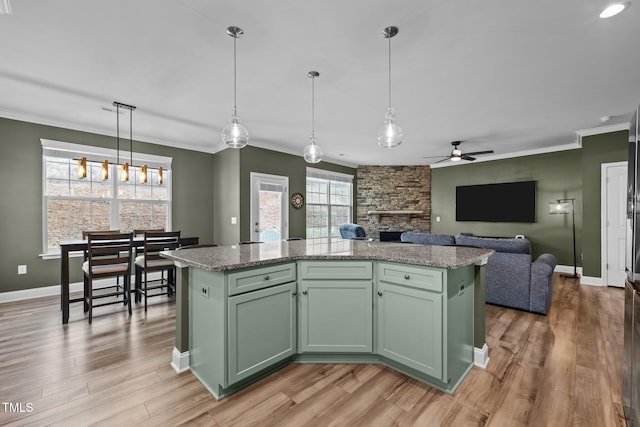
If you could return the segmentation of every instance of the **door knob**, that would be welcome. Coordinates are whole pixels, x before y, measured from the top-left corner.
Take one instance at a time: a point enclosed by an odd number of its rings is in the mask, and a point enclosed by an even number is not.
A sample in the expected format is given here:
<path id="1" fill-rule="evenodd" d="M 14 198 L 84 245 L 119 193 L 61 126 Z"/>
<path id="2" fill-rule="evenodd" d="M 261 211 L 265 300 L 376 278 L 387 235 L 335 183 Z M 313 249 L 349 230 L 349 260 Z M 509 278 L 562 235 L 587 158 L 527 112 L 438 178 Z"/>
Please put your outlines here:
<path id="1" fill-rule="evenodd" d="M 307 290 L 303 290 L 302 293 L 304 295 L 308 294 L 307 293 Z"/>

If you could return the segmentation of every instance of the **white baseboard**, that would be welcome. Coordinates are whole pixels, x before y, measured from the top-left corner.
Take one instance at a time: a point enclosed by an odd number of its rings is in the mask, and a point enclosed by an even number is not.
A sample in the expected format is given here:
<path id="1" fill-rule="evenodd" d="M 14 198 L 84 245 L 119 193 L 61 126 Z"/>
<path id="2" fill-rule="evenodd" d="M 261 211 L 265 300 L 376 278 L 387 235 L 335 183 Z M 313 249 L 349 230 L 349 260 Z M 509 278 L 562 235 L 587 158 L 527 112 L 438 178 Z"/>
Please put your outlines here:
<path id="1" fill-rule="evenodd" d="M 34 288 L 16 291 L 4 292 L 0 293 L 0 303 L 4 303 L 38 298 L 52 296 L 60 296 L 61 290 L 59 285 L 53 285 L 44 287 Z M 83 282 L 70 284 L 70 292 L 83 291 Z"/>
<path id="2" fill-rule="evenodd" d="M 488 348 L 487 344 L 485 342 L 482 348 L 474 347 L 474 365 L 484 369 L 486 369 L 489 361 Z"/>
<path id="3" fill-rule="evenodd" d="M 172 353 L 172 359 L 171 366 L 177 373 L 181 373 L 189 370 L 189 351 L 182 353 L 176 348 L 174 346 Z"/>
<path id="4" fill-rule="evenodd" d="M 61 292 L 61 285 L 54 285 L 52 286 L 48 286 L 8 292 L 0 292 L 0 303 L 12 302 L 37 298 L 52 296 L 60 296 Z M 95 281 L 98 286 L 102 286 L 115 285 L 116 281 L 115 278 L 109 278 Z M 83 291 L 83 282 L 77 282 L 75 283 L 70 283 L 70 292 L 79 292 Z M 161 272 L 154 272 L 149 274 L 149 280 L 158 280 L 161 276 Z M 131 277 L 132 287 L 134 282 L 135 277 L 133 274 Z"/>
<path id="5" fill-rule="evenodd" d="M 602 281 L 602 279 L 603 278 L 599 277 L 581 276 L 580 280 L 580 284 L 588 285 L 593 286 L 605 286 Z"/>
<path id="6" fill-rule="evenodd" d="M 604 286 L 602 282 L 602 278 L 600 277 L 583 276 L 583 271 L 582 267 L 577 267 L 577 272 L 580 277 L 580 284 L 595 286 Z M 553 272 L 572 274 L 574 273 L 574 266 L 557 265 Z"/>

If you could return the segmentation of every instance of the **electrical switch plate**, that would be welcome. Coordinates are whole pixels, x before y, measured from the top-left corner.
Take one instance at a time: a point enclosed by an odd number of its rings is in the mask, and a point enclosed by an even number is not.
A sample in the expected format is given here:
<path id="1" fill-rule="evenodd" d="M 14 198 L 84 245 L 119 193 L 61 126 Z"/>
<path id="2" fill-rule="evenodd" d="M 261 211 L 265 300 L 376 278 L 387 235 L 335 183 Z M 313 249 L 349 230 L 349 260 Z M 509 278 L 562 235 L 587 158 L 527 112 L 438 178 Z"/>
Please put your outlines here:
<path id="1" fill-rule="evenodd" d="M 27 265 L 18 265 L 18 274 L 22 275 L 23 274 L 27 274 Z"/>
<path id="2" fill-rule="evenodd" d="M 231 224 L 233 225 L 237 224 L 237 218 L 235 217 L 231 217 Z"/>

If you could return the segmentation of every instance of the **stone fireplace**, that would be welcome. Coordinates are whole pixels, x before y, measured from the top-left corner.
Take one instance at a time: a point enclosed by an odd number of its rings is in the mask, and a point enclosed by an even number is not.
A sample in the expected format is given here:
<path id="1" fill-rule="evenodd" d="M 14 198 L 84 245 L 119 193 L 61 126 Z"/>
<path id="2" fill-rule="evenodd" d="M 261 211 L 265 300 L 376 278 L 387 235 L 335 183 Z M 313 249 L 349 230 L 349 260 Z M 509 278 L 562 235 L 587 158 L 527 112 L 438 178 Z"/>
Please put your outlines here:
<path id="1" fill-rule="evenodd" d="M 430 232 L 431 199 L 430 194 L 430 166 L 359 166 L 357 170 L 357 217 L 356 222 L 364 228 L 368 236 L 380 239 L 380 232 L 391 232 L 414 231 Z M 382 234 L 384 238 L 395 236 Z"/>

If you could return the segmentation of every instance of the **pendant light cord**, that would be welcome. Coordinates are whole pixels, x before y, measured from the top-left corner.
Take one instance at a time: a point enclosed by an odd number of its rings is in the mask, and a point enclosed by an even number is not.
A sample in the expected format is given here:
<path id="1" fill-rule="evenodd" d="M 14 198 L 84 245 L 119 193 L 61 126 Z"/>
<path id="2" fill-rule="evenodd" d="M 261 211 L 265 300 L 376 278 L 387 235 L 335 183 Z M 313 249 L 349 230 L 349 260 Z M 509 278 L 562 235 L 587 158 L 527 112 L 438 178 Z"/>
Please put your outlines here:
<path id="1" fill-rule="evenodd" d="M 389 108 L 391 108 L 391 57 L 391 36 L 388 37 L 389 42 L 388 47 L 389 54 L 388 55 L 388 82 L 389 102 Z"/>
<path id="2" fill-rule="evenodd" d="M 120 161 L 119 163 L 119 108 L 120 108 L 119 104 L 116 104 L 117 122 L 117 164 L 119 165 Z"/>
<path id="3" fill-rule="evenodd" d="M 237 55 L 236 50 L 237 36 L 234 36 L 234 89 L 234 110 L 233 117 L 237 116 L 237 89 L 236 91 L 237 83 Z"/>
<path id="4" fill-rule="evenodd" d="M 128 110 L 130 111 L 130 165 L 133 166 L 132 155 L 132 117 L 133 109 Z"/>
<path id="5" fill-rule="evenodd" d="M 311 77 L 312 83 L 312 101 L 311 105 L 312 119 L 312 144 L 315 144 L 315 111 L 314 107 L 315 101 L 314 103 L 315 98 L 314 85 L 315 77 Z"/>

